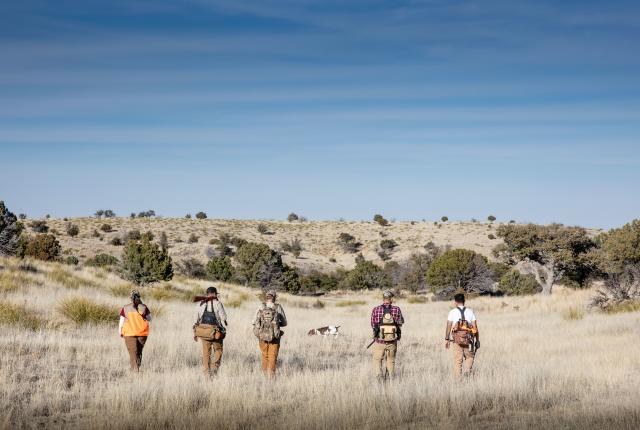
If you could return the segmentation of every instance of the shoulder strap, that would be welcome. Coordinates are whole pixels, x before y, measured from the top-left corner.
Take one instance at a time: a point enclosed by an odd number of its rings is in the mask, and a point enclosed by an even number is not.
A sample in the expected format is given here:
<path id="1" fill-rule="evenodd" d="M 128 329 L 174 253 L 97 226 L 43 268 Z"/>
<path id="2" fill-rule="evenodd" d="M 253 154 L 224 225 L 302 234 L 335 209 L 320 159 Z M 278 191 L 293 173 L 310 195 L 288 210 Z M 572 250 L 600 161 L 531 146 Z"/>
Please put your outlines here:
<path id="1" fill-rule="evenodd" d="M 458 308 L 461 313 L 461 321 L 466 322 L 465 318 L 465 314 L 464 313 L 466 309 L 466 307 L 461 307 L 463 308 L 458 307 Z"/>

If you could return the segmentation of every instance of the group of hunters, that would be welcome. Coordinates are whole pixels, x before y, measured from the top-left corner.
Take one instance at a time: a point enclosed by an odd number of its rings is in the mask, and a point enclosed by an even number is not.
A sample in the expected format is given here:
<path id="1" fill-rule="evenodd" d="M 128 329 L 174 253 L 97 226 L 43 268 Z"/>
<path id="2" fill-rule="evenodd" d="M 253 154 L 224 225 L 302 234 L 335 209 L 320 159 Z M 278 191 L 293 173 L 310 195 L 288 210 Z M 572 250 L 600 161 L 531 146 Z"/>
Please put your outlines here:
<path id="1" fill-rule="evenodd" d="M 401 337 L 404 318 L 400 308 L 393 304 L 393 291 L 384 291 L 383 302 L 372 310 L 370 322 L 373 333 L 373 367 L 376 377 L 383 381 L 394 376 L 397 347 Z M 214 376 L 220 367 L 223 353 L 223 342 L 227 332 L 227 317 L 223 304 L 219 301 L 216 287 L 208 287 L 205 296 L 196 296 L 193 301 L 198 302 L 198 318 L 193 327 L 193 339 L 202 343 L 202 363 L 205 374 Z M 451 345 L 454 353 L 454 375 L 459 376 L 470 376 L 476 352 L 480 345 L 477 321 L 472 309 L 465 307 L 465 296 L 457 293 L 454 297 L 455 306 L 448 314 L 444 340 L 446 349 L 450 349 Z M 265 375 L 271 377 L 275 376 L 281 337 L 285 334 L 281 329 L 287 325 L 287 320 L 282 306 L 276 301 L 277 295 L 275 290 L 266 291 L 264 302 L 257 309 L 253 323 L 253 332 L 257 339 L 262 356 L 262 370 Z M 140 368 L 143 350 L 149 331 L 149 325 L 151 314 L 147 306 L 142 303 L 140 293 L 134 290 L 131 294 L 131 302 L 123 307 L 120 313 L 119 334 L 123 338 L 130 357 L 130 365 L 132 370 L 136 371 Z"/>

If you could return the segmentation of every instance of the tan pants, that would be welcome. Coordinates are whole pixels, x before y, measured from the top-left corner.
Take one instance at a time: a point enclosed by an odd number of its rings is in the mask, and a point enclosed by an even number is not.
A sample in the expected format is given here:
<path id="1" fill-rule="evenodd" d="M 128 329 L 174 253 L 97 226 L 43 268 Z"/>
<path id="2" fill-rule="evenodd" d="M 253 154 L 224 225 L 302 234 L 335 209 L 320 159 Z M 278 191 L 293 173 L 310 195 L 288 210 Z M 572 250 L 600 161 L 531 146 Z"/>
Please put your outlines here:
<path id="1" fill-rule="evenodd" d="M 380 343 L 376 342 L 373 346 L 373 364 L 374 372 L 378 378 L 393 377 L 395 368 L 395 358 L 397 350 L 397 342 Z M 383 369 L 383 362 L 386 356 L 386 369 Z"/>
<path id="2" fill-rule="evenodd" d="M 203 370 L 205 374 L 209 375 L 213 370 L 213 374 L 216 374 L 220 366 L 223 353 L 223 340 L 207 340 L 200 338 L 202 345 L 202 356 Z M 213 348 L 213 360 L 211 360 L 211 351 Z"/>
<path id="3" fill-rule="evenodd" d="M 455 343 L 452 343 L 454 353 L 455 363 L 454 372 L 455 376 L 459 376 L 463 374 L 466 376 L 470 375 L 471 373 L 474 361 L 475 353 L 471 351 L 470 347 L 463 347 Z"/>
<path id="4" fill-rule="evenodd" d="M 262 370 L 265 375 L 270 376 L 274 376 L 276 371 L 277 361 L 280 345 L 279 341 L 277 342 L 270 342 L 260 341 L 259 345 L 262 355 Z"/>
<path id="5" fill-rule="evenodd" d="M 125 336 L 124 339 L 125 345 L 128 351 L 130 359 L 130 366 L 132 370 L 138 371 L 141 364 L 142 354 L 143 349 L 147 338 L 146 336 Z"/>

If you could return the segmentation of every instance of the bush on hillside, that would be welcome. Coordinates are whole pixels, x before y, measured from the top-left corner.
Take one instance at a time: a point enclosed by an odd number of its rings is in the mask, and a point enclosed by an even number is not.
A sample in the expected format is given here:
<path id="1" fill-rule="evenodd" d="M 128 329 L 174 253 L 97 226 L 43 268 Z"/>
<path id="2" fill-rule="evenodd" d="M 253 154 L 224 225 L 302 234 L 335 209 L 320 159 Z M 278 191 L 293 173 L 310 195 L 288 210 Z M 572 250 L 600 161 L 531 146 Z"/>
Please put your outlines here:
<path id="1" fill-rule="evenodd" d="M 621 271 L 610 273 L 606 280 L 603 287 L 598 290 L 590 303 L 590 307 L 599 309 L 606 312 L 612 312 L 640 310 L 640 264 L 627 264 Z"/>
<path id="2" fill-rule="evenodd" d="M 191 233 L 189 237 L 188 238 L 188 243 L 192 243 L 190 244 L 197 243 L 199 241 L 199 237 L 194 233 Z"/>
<path id="3" fill-rule="evenodd" d="M 426 281 L 431 286 L 433 291 L 439 298 L 446 299 L 451 298 L 456 291 L 483 293 L 490 291 L 493 283 L 487 260 L 485 257 L 470 250 L 462 249 L 453 249 L 446 252 L 433 261 L 426 275 Z"/>
<path id="4" fill-rule="evenodd" d="M 488 218 L 487 218 L 489 222 L 494 222 L 496 219 L 496 217 L 492 215 L 489 215 Z"/>
<path id="5" fill-rule="evenodd" d="M 292 212 L 287 217 L 287 221 L 291 222 L 296 221 L 299 219 L 298 215 Z"/>
<path id="6" fill-rule="evenodd" d="M 85 298 L 79 297 L 68 297 L 60 302 L 57 308 L 59 313 L 79 325 L 84 324 L 111 324 L 117 319 L 118 311 L 117 307 L 97 303 Z"/>
<path id="7" fill-rule="evenodd" d="M 119 237 L 113 237 L 109 242 L 111 245 L 116 246 L 122 246 L 123 244 L 123 242 L 121 238 Z"/>
<path id="8" fill-rule="evenodd" d="M 385 227 L 389 225 L 389 221 L 379 214 L 375 214 L 373 218 L 373 221 L 377 223 L 381 226 Z"/>
<path id="9" fill-rule="evenodd" d="M 39 234 L 33 237 L 22 235 L 19 241 L 18 248 L 16 255 L 21 258 L 30 257 L 45 261 L 53 261 L 58 260 L 61 250 L 61 246 L 53 234 Z"/>
<path id="10" fill-rule="evenodd" d="M 79 264 L 79 260 L 77 257 L 73 256 L 68 256 L 64 261 L 66 264 L 75 266 Z"/>
<path id="11" fill-rule="evenodd" d="M 300 240 L 296 238 L 297 239 L 294 239 L 289 242 L 282 242 L 280 246 L 283 252 L 291 253 L 295 258 L 299 258 L 299 257 L 301 253 L 304 249 L 302 245 Z"/>
<path id="12" fill-rule="evenodd" d="M 205 219 L 207 218 L 207 214 L 205 212 L 201 211 L 200 211 L 196 213 L 195 217 L 198 219 Z"/>
<path id="13" fill-rule="evenodd" d="M 96 267 L 106 267 L 116 265 L 120 262 L 116 257 L 105 253 L 100 253 L 86 260 L 84 264 L 87 266 Z"/>
<path id="14" fill-rule="evenodd" d="M 354 269 L 348 272 L 340 284 L 341 288 L 354 290 L 369 289 L 386 289 L 392 286 L 391 281 L 383 269 L 371 262 L 366 260 L 358 263 Z"/>
<path id="15" fill-rule="evenodd" d="M 66 231 L 68 235 L 72 237 L 76 237 L 79 233 L 79 228 L 76 224 L 68 223 L 66 226 Z"/>
<path id="16" fill-rule="evenodd" d="M 7 209 L 3 201 L 0 201 L 0 256 L 11 256 L 15 255 L 18 249 L 19 242 L 23 227 L 22 223 L 18 221 L 16 216 Z"/>
<path id="17" fill-rule="evenodd" d="M 353 236 L 348 233 L 339 233 L 337 243 L 344 252 L 353 253 L 358 252 L 362 244 L 356 240 Z"/>
<path id="18" fill-rule="evenodd" d="M 205 270 L 205 266 L 198 260 L 194 258 L 187 258 L 176 264 L 177 271 L 183 275 L 191 278 L 202 279 L 206 278 L 207 274 Z"/>
<path id="19" fill-rule="evenodd" d="M 46 233 L 50 230 L 45 220 L 33 220 L 29 225 L 34 233 Z"/>
<path id="20" fill-rule="evenodd" d="M 168 280 L 172 279 L 173 274 L 172 261 L 166 250 L 161 249 L 158 244 L 153 243 L 143 238 L 141 241 L 129 241 L 125 246 L 122 257 L 122 271 L 125 278 L 139 285 L 144 285 L 155 282 Z"/>
<path id="21" fill-rule="evenodd" d="M 265 234 L 269 233 L 267 225 L 263 223 L 259 223 L 256 228 L 259 233 L 264 235 Z"/>
<path id="22" fill-rule="evenodd" d="M 397 247 L 399 245 L 392 239 L 385 239 L 381 241 L 380 242 L 380 248 L 384 249 L 385 250 L 390 251 Z"/>
<path id="23" fill-rule="evenodd" d="M 206 272 L 207 278 L 216 281 L 228 282 L 235 274 L 235 270 L 231 262 L 231 259 L 227 256 L 215 256 L 210 259 L 205 268 Z"/>
<path id="24" fill-rule="evenodd" d="M 528 274 L 521 274 L 518 270 L 512 269 L 506 273 L 501 277 L 497 288 L 506 295 L 527 295 L 539 293 L 542 291 L 542 286 L 536 281 L 535 276 Z"/>
<path id="25" fill-rule="evenodd" d="M 101 225 L 100 230 L 106 233 L 108 233 L 113 231 L 113 229 L 111 225 L 107 223 L 105 223 Z"/>

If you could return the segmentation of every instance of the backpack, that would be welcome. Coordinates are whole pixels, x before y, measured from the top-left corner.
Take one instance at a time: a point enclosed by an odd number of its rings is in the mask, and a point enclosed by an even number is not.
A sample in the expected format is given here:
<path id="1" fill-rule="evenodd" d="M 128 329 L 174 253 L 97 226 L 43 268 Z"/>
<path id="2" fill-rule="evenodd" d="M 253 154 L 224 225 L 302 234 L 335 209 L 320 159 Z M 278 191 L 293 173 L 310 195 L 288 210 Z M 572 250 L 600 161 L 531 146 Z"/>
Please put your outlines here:
<path id="1" fill-rule="evenodd" d="M 393 318 L 390 307 L 383 307 L 383 316 L 382 321 L 379 325 L 379 330 L 378 335 L 379 339 L 385 341 L 389 342 L 398 340 L 399 336 L 399 332 L 398 327 L 396 323 Z"/>
<path id="2" fill-rule="evenodd" d="M 201 339 L 210 341 L 215 340 L 223 340 L 226 334 L 223 326 L 218 323 L 213 307 L 213 303 L 211 303 L 211 311 L 207 310 L 207 306 L 205 303 L 205 308 L 197 323 L 193 326 L 194 336 L 201 338 Z"/>
<path id="3" fill-rule="evenodd" d="M 263 305 L 258 314 L 256 322 L 253 329 L 254 330 L 254 334 L 260 341 L 269 342 L 277 341 L 280 337 L 280 328 L 278 310 L 279 305 L 276 305 L 272 308 L 263 303 Z"/>
<path id="4" fill-rule="evenodd" d="M 463 347 L 467 347 L 472 345 L 475 331 L 472 325 L 467 321 L 466 321 L 464 313 L 466 309 L 465 307 L 461 308 L 456 308 L 460 311 L 461 315 L 461 319 L 454 325 L 453 332 L 454 342 L 458 345 Z"/>

